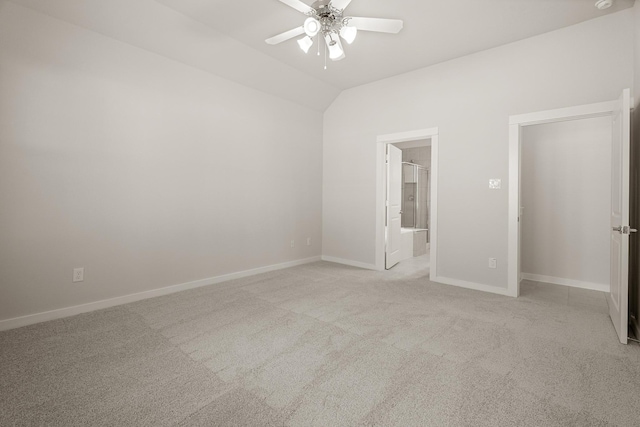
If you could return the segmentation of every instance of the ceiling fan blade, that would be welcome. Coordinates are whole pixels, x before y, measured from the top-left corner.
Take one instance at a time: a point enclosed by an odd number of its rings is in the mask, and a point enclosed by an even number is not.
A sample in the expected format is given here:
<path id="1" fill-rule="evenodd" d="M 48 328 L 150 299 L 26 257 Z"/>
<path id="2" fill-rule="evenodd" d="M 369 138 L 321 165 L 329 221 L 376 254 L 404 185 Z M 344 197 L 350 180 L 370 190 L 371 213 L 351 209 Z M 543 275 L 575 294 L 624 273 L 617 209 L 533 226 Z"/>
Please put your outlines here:
<path id="1" fill-rule="evenodd" d="M 353 0 L 331 0 L 331 3 L 330 1 L 331 6 L 339 10 L 343 10 L 347 8 L 347 7 L 351 2 Z"/>
<path id="2" fill-rule="evenodd" d="M 314 13 L 314 9 L 309 6 L 301 1 L 299 0 L 279 0 L 283 3 L 295 9 L 304 14 Z"/>
<path id="3" fill-rule="evenodd" d="M 362 17 L 350 17 L 348 23 L 349 26 L 355 26 L 358 30 L 391 33 L 398 33 L 403 27 L 403 21 L 395 19 L 368 18 Z"/>
<path id="4" fill-rule="evenodd" d="M 295 28 L 282 33 L 272 37 L 265 40 L 266 43 L 272 45 L 278 44 L 295 37 L 305 33 L 303 25 L 299 27 Z"/>

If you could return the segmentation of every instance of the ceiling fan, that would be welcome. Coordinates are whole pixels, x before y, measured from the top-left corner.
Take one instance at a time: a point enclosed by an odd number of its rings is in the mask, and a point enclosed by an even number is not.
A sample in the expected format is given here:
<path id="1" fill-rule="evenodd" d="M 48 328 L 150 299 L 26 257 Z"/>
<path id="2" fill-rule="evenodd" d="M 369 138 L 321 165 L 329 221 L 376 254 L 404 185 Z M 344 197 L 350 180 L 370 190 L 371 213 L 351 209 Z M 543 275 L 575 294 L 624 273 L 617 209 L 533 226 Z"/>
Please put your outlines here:
<path id="1" fill-rule="evenodd" d="M 278 0 L 308 16 L 302 26 L 287 31 L 265 40 L 269 45 L 275 45 L 304 34 L 298 41 L 300 47 L 306 54 L 313 44 L 313 37 L 318 36 L 318 43 L 320 38 L 324 40 L 330 59 L 334 61 L 343 59 L 345 55 L 341 40 L 341 38 L 350 44 L 355 40 L 358 30 L 388 33 L 398 33 L 403 27 L 403 20 L 344 16 L 344 11 L 352 0 L 317 0 L 310 6 L 299 0 Z"/>

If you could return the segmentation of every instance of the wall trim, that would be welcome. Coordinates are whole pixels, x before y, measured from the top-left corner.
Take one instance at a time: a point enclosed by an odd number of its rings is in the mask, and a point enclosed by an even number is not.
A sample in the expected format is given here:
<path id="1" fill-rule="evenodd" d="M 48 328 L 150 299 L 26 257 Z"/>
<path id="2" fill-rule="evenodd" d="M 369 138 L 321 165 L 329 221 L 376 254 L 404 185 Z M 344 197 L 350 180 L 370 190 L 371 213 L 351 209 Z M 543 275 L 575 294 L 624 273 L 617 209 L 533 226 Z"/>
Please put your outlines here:
<path id="1" fill-rule="evenodd" d="M 325 261 L 345 265 L 355 267 L 371 270 L 378 270 L 377 265 L 354 261 L 335 257 L 322 255 L 321 260 Z"/>
<path id="2" fill-rule="evenodd" d="M 584 289 L 600 291 L 606 293 L 610 292 L 610 285 L 596 283 L 563 278 L 527 273 L 522 272 L 522 280 L 527 280 L 548 283 Z"/>
<path id="3" fill-rule="evenodd" d="M 509 121 L 509 125 L 518 125 L 527 126 L 551 123 L 567 120 L 575 120 L 605 116 L 610 115 L 616 109 L 616 101 L 608 101 L 606 102 L 596 103 L 544 111 L 510 116 Z"/>
<path id="4" fill-rule="evenodd" d="M 79 314 L 98 310 L 156 297 L 207 286 L 268 272 L 297 266 L 320 261 L 320 255 L 308 258 L 301 259 L 232 273 L 151 290 L 103 300 L 88 303 L 9 319 L 0 320 L 0 331 L 12 329 L 52 320 L 73 316 Z"/>
<path id="5" fill-rule="evenodd" d="M 508 296 L 517 296 L 509 294 L 509 289 L 492 286 L 474 282 L 470 282 L 462 280 L 456 279 L 440 276 L 430 279 L 431 282 L 441 283 L 442 284 L 451 285 L 463 288 L 480 291 L 501 295 Z"/>

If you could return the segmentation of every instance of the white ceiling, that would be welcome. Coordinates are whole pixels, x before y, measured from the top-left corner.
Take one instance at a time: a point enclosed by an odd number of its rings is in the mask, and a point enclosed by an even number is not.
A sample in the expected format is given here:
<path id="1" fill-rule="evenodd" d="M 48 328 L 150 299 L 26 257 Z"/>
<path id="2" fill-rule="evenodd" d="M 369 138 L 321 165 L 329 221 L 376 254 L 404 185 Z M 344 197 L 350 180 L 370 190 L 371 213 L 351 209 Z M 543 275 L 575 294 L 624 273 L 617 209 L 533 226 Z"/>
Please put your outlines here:
<path id="1" fill-rule="evenodd" d="M 276 46 L 267 45 L 264 41 L 268 37 L 302 25 L 305 16 L 277 0 L 244 1 L 232 0 L 156 0 L 203 23 L 259 51 L 340 89 L 346 89 L 529 37 L 564 27 L 633 6 L 633 0 L 616 0 L 614 6 L 603 12 L 594 7 L 595 0 L 358 0 L 353 0 L 346 10 L 345 15 L 403 19 L 404 29 L 398 35 L 360 32 L 354 44 L 346 47 L 346 58 L 338 62 L 330 62 L 328 70 L 323 69 L 324 55 L 318 56 L 314 46 L 306 56 L 293 39 Z M 310 5 L 313 0 L 301 0 Z"/>
<path id="2" fill-rule="evenodd" d="M 276 0 L 10 0 L 16 3 L 129 44 L 164 56 L 244 85 L 323 112 L 342 90 L 512 42 L 574 24 L 633 6 L 634 0 L 615 0 L 615 6 L 605 11 L 594 8 L 594 0 L 352 0 L 345 15 L 403 19 L 405 28 L 397 35 L 360 32 L 354 44 L 345 47 L 347 58 L 338 62 L 329 62 L 327 71 L 323 69 L 323 56 L 317 57 L 314 48 L 306 56 L 298 47 L 294 39 L 275 46 L 268 45 L 263 41 L 268 37 L 301 25 L 305 16 Z M 312 0 L 302 0 L 310 5 Z"/>

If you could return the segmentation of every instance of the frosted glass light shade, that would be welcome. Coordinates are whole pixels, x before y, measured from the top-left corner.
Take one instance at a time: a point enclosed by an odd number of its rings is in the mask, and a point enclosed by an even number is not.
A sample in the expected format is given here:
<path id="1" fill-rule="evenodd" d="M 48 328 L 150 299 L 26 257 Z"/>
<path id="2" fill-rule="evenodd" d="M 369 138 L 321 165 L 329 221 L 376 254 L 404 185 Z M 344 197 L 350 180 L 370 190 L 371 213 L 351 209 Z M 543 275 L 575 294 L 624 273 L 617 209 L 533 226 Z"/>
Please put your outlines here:
<path id="1" fill-rule="evenodd" d="M 325 41 L 329 51 L 329 57 L 334 61 L 340 60 L 345 57 L 343 48 L 341 44 L 340 39 L 337 34 L 332 33 L 325 35 Z"/>
<path id="2" fill-rule="evenodd" d="M 321 28 L 321 25 L 319 21 L 313 17 L 310 17 L 305 20 L 304 26 L 304 30 L 308 37 L 313 37 L 318 34 Z"/>
<path id="3" fill-rule="evenodd" d="M 313 40 L 308 36 L 306 36 L 296 41 L 302 50 L 307 54 L 309 50 L 313 44 Z"/>
<path id="4" fill-rule="evenodd" d="M 356 37 L 357 33 L 357 27 L 343 26 L 340 30 L 340 36 L 349 44 L 353 43 Z"/>

